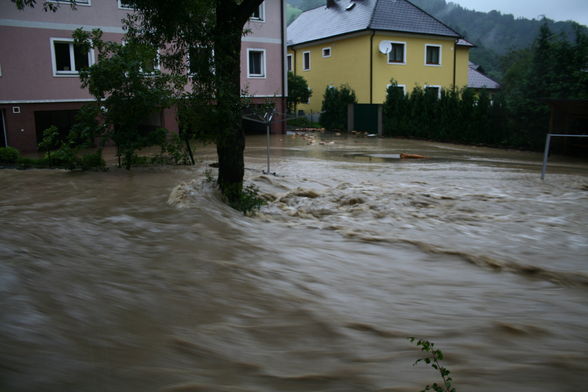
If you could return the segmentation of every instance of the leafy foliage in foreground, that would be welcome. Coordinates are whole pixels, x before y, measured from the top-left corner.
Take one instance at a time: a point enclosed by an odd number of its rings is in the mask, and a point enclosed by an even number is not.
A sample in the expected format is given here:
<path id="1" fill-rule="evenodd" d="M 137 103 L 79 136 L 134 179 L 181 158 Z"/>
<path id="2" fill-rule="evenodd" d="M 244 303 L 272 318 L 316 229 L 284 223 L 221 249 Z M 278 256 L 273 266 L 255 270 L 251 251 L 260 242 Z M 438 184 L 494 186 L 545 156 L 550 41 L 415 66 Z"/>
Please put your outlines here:
<path id="1" fill-rule="evenodd" d="M 418 359 L 413 365 L 423 362 L 429 365 L 434 369 L 438 371 L 442 379 L 443 383 L 441 384 L 434 383 L 431 385 L 427 385 L 421 392 L 429 391 L 442 392 L 456 392 L 456 390 L 453 386 L 449 370 L 441 365 L 440 361 L 444 360 L 444 355 L 440 349 L 435 348 L 435 344 L 427 340 L 410 337 L 409 340 L 414 343 L 416 340 L 416 344 L 421 350 L 421 351 L 427 354 L 424 358 Z"/>

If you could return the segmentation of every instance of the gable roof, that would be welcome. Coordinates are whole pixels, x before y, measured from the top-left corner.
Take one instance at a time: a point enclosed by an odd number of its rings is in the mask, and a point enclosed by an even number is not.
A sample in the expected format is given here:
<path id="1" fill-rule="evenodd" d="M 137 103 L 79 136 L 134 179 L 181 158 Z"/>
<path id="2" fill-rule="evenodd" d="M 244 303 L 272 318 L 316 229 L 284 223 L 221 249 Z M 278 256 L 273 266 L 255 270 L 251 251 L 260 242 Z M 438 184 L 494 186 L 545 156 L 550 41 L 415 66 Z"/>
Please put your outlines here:
<path id="1" fill-rule="evenodd" d="M 468 69 L 468 87 L 478 89 L 500 89 L 500 84 L 482 73 L 477 69 L 480 67 L 470 61 Z"/>
<path id="2" fill-rule="evenodd" d="M 406 0 L 340 0 L 334 2 L 333 6 L 329 7 L 323 6 L 304 12 L 293 22 L 287 28 L 288 40 L 288 45 L 295 45 L 360 31 L 374 30 L 411 33 L 461 38 L 459 34 L 435 18 L 413 4 Z"/>

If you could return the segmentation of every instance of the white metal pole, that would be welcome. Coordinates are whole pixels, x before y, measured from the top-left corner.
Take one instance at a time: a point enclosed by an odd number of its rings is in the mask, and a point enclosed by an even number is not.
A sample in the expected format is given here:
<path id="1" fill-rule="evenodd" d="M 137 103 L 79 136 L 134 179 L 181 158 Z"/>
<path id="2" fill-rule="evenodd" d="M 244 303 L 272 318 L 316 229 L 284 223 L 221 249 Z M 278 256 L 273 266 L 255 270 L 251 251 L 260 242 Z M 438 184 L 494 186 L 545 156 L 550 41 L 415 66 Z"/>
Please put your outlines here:
<path id="1" fill-rule="evenodd" d="M 552 136 L 549 132 L 546 138 L 546 140 L 543 163 L 541 174 L 541 178 L 543 181 L 546 173 L 547 165 L 547 163 L 549 154 L 551 137 Z"/>

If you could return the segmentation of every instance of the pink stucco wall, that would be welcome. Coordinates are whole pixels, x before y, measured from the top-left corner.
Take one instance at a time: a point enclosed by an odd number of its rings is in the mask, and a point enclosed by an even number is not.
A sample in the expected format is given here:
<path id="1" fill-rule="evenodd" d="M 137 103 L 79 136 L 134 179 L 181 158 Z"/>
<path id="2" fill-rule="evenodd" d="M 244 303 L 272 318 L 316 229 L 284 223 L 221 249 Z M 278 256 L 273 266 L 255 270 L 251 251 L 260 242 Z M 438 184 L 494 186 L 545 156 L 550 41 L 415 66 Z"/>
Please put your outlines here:
<path id="1" fill-rule="evenodd" d="M 36 7 L 18 11 L 10 0 L 0 1 L 0 54 L 0 108 L 4 109 L 6 128 L 9 144 L 27 150 L 34 150 L 36 146 L 34 112 L 38 110 L 66 110 L 79 108 L 84 102 L 92 99 L 91 95 L 81 87 L 79 76 L 53 76 L 51 51 L 51 38 L 70 38 L 74 29 L 80 27 L 87 29 L 100 28 L 104 31 L 104 39 L 120 41 L 123 33 L 121 21 L 129 11 L 118 8 L 118 0 L 91 0 L 91 6 L 78 5 L 74 11 L 67 5 L 62 5 L 57 12 L 45 12 L 39 2 Z M 247 34 L 243 38 L 241 58 L 241 85 L 249 94 L 260 99 L 275 98 L 278 109 L 283 109 L 282 97 L 286 95 L 284 64 L 285 49 L 284 0 L 265 0 L 264 21 L 250 21 L 246 27 Z M 247 73 L 247 48 L 262 49 L 266 50 L 266 76 L 262 78 L 248 78 Z M 166 112 L 165 117 L 167 129 L 178 129 L 172 112 Z M 13 114 L 11 108 L 16 104 L 22 109 L 20 114 Z M 273 130 L 281 130 L 282 126 L 276 125 Z"/>

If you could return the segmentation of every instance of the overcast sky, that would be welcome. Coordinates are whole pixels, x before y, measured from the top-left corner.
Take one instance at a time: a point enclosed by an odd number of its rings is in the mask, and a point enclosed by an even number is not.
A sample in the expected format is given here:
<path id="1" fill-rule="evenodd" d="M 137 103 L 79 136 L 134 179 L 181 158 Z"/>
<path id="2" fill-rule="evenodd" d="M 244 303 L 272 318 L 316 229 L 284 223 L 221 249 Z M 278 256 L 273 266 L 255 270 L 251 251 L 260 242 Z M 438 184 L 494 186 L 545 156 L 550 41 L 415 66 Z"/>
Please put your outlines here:
<path id="1" fill-rule="evenodd" d="M 544 15 L 549 18 L 557 21 L 562 20 L 574 20 L 580 23 L 588 26 L 588 0 L 491 0 L 448 0 L 448 2 L 453 2 L 459 4 L 465 8 L 481 11 L 486 11 L 497 10 L 504 14 L 512 14 L 516 17 L 525 17 L 531 19 L 539 19 Z"/>

